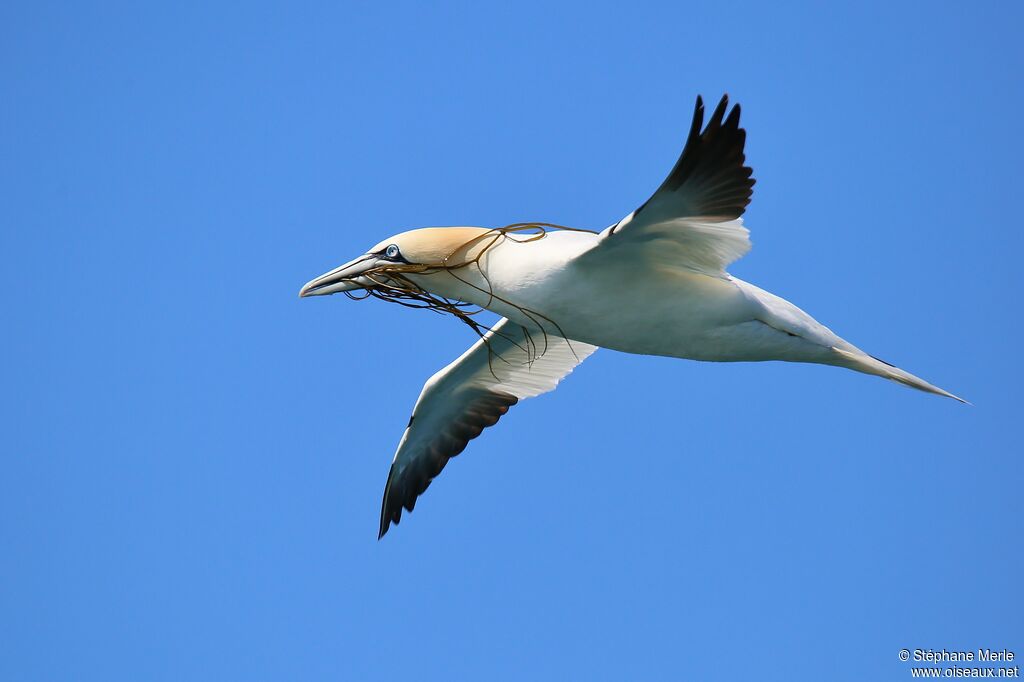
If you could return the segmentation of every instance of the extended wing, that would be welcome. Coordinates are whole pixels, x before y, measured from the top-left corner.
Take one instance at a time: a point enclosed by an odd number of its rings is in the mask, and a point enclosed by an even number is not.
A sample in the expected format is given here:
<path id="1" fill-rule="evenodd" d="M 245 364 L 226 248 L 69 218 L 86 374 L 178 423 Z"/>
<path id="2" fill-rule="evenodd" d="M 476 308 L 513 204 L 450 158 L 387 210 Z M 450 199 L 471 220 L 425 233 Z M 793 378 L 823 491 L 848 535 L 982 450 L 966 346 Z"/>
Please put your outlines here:
<path id="1" fill-rule="evenodd" d="M 698 95 L 690 131 L 684 150 L 668 176 L 652 196 L 639 208 L 602 233 L 602 241 L 592 253 L 597 258 L 619 248 L 640 249 L 640 257 L 721 277 L 727 265 L 750 250 L 749 234 L 740 217 L 750 201 L 754 181 L 751 168 L 744 165 L 745 131 L 739 127 L 740 107 L 736 104 L 726 117 L 729 97 L 723 96 L 703 131 L 704 108 L 702 100 Z"/>
<path id="2" fill-rule="evenodd" d="M 427 381 L 415 406 L 407 428 L 400 442 L 391 467 L 383 497 L 379 537 L 383 537 L 392 523 L 400 522 L 403 507 L 411 512 L 419 495 L 423 493 L 451 458 L 459 454 L 485 428 L 494 424 L 518 401 L 550 391 L 597 347 L 528 329 L 503 318 L 480 340 L 461 356 Z"/>

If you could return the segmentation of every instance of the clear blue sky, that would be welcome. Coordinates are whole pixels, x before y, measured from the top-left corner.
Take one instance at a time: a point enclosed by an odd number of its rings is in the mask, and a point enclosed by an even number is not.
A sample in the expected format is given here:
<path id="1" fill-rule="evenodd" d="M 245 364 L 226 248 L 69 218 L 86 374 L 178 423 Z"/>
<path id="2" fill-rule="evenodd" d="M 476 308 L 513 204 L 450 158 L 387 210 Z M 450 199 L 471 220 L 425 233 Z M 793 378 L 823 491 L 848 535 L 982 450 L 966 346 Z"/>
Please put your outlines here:
<path id="1" fill-rule="evenodd" d="M 0 292 L 4 312 L 0 501 L 0 678 L 7 680 L 672 679 L 909 679 L 899 648 L 1009 647 L 1024 656 L 1021 405 L 1022 12 L 1020 3 L 661 3 L 629 9 L 597 3 L 420 6 L 395 2 L 168 6 L 5 3 L 0 12 Z M 300 285 L 397 231 L 425 225 L 497 225 L 535 219 L 601 229 L 634 208 L 659 184 L 682 146 L 696 93 L 714 101 L 724 91 L 741 104 L 757 186 L 746 218 L 756 247 L 732 272 L 792 300 L 861 347 L 974 401 L 972 408 L 838 369 L 773 363 L 714 365 L 599 351 L 554 393 L 524 403 L 452 462 L 403 524 L 377 543 L 379 502 L 392 454 L 423 380 L 473 342 L 469 330 L 451 320 L 373 301 L 296 298 Z"/>

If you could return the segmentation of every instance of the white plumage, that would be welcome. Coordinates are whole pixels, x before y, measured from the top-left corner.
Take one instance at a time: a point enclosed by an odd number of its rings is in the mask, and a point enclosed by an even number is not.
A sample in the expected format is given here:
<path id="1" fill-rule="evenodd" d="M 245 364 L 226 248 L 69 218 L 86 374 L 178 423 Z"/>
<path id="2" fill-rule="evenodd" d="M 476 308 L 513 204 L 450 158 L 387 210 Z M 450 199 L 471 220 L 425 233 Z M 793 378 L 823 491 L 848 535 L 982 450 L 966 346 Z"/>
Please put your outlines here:
<path id="1" fill-rule="evenodd" d="M 385 491 L 379 535 L 401 519 L 402 508 L 412 511 L 417 498 L 453 455 L 518 401 L 553 389 L 574 367 L 601 346 L 625 352 L 714 361 L 754 361 L 777 360 L 834 365 L 887 378 L 923 391 L 956 398 L 951 394 L 859 350 L 790 302 L 727 274 L 725 267 L 750 251 L 749 233 L 740 216 L 749 202 L 754 182 L 744 156 L 745 131 L 739 127 L 739 105 L 726 115 L 728 101 L 724 96 L 704 129 L 702 103 L 699 97 L 687 143 L 670 175 L 646 203 L 601 233 L 562 229 L 532 235 L 515 228 L 428 228 L 406 232 L 379 243 L 364 255 L 308 283 L 299 294 L 305 296 L 360 290 L 391 300 L 409 299 L 460 315 L 448 301 L 460 301 L 499 313 L 504 318 L 469 350 L 426 382 L 396 453 Z"/>

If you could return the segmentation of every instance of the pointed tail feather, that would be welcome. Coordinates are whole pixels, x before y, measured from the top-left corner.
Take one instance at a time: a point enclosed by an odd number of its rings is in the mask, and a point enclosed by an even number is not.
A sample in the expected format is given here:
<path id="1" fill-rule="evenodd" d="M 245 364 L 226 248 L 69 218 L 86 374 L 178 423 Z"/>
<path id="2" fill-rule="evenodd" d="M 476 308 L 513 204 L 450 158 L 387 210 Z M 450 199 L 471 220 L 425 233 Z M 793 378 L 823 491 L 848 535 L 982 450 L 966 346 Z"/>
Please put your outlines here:
<path id="1" fill-rule="evenodd" d="M 951 398 L 963 403 L 969 403 L 965 400 L 951 393 L 929 383 L 903 370 L 869 355 L 833 347 L 832 349 L 838 356 L 837 364 L 864 373 L 882 377 L 922 391 Z"/>

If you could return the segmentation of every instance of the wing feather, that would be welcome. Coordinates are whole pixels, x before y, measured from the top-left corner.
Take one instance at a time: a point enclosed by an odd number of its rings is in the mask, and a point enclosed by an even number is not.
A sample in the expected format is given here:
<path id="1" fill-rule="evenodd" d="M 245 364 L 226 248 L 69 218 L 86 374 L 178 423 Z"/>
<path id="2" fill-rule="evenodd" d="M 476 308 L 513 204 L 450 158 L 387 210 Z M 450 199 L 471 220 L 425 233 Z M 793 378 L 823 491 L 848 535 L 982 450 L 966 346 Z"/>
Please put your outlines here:
<path id="1" fill-rule="evenodd" d="M 750 202 L 754 181 L 751 167 L 745 166 L 745 130 L 739 127 L 740 105 L 735 105 L 723 121 L 728 105 L 728 96 L 724 95 L 720 101 L 706 127 L 701 131 L 704 114 L 703 99 L 698 95 L 687 142 L 679 158 L 667 177 L 652 196 L 630 216 L 635 221 L 646 212 L 655 213 L 648 220 L 658 222 L 665 219 L 688 218 L 714 218 L 716 223 L 740 218 Z"/>
<path id="2" fill-rule="evenodd" d="M 750 250 L 749 232 L 743 225 L 741 217 L 750 201 L 754 182 L 751 168 L 745 165 L 745 131 L 739 126 L 740 108 L 737 104 L 728 113 L 728 97 L 724 95 L 703 129 L 704 109 L 702 99 L 698 96 L 688 138 L 682 153 L 669 174 L 652 196 L 639 208 L 602 233 L 602 242 L 587 256 L 596 259 L 620 253 L 619 249 L 636 249 L 630 256 L 655 261 L 662 265 L 681 267 L 715 276 L 724 276 L 726 266 Z"/>
<path id="3" fill-rule="evenodd" d="M 584 359 L 596 350 L 595 346 L 544 334 L 539 330 L 530 330 L 504 319 L 465 353 L 426 382 L 395 455 L 385 488 L 382 504 L 379 537 L 383 537 L 391 525 L 400 523 L 403 508 L 412 512 L 418 498 L 441 472 L 449 460 L 463 451 L 469 442 L 495 423 L 519 401 L 551 390 Z"/>

